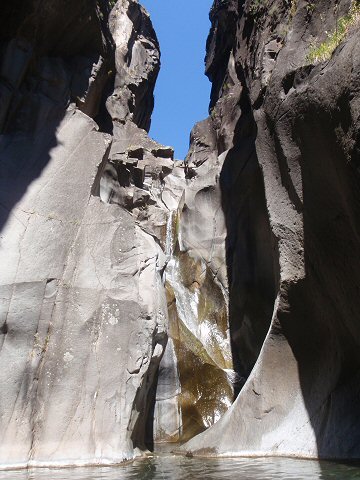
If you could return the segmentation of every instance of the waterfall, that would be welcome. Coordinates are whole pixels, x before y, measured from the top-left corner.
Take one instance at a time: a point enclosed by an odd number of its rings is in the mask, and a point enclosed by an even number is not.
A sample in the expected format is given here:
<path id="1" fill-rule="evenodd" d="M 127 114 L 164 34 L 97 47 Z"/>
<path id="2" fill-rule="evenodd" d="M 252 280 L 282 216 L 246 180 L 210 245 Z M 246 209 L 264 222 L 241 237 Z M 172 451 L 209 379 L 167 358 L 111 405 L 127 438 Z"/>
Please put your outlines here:
<path id="1" fill-rule="evenodd" d="M 171 211 L 168 217 L 166 239 L 166 247 L 165 251 L 167 256 L 166 281 L 172 288 L 176 301 L 176 308 L 179 319 L 188 330 L 201 342 L 207 353 L 212 359 L 214 355 L 213 349 L 215 341 L 217 349 L 219 346 L 223 352 L 229 351 L 230 358 L 229 343 L 227 338 L 220 334 L 216 324 L 208 320 L 199 323 L 200 295 L 200 288 L 190 288 L 184 284 L 181 272 L 181 263 L 182 259 L 180 255 L 175 255 L 174 250 L 177 243 L 180 251 L 184 248 L 179 242 L 180 232 L 180 228 L 178 235 L 174 234 L 174 220 L 179 214 L 175 211 Z M 205 261 L 201 261 L 201 275 L 203 278 L 206 274 L 206 265 Z"/>
<path id="2" fill-rule="evenodd" d="M 166 230 L 166 235 L 165 252 L 168 263 L 170 261 L 173 255 L 174 251 L 174 233 L 173 231 L 174 227 L 174 217 L 177 211 L 171 210 L 169 213 L 167 221 Z"/>
<path id="3" fill-rule="evenodd" d="M 181 277 L 180 264 L 180 260 L 178 256 L 174 255 L 174 251 L 177 239 L 175 238 L 174 231 L 174 219 L 177 215 L 177 211 L 171 211 L 168 218 L 166 241 L 166 255 L 168 261 L 166 271 L 166 280 L 171 287 L 175 296 L 177 312 L 181 320 L 188 329 L 196 336 L 198 335 L 197 326 L 198 328 L 198 306 L 199 304 L 198 291 L 192 292 L 184 285 Z"/>
<path id="4" fill-rule="evenodd" d="M 167 262 L 165 273 L 165 279 L 168 301 L 169 323 L 169 340 L 159 370 L 154 417 L 154 443 L 175 442 L 189 438 L 215 423 L 231 405 L 233 398 L 233 388 L 231 379 L 232 365 L 228 332 L 224 325 L 227 321 L 227 304 L 209 271 L 205 261 L 200 256 L 194 260 L 180 242 L 181 230 L 179 223 L 181 218 L 177 209 L 169 212 L 166 229 L 165 251 Z"/>
<path id="5" fill-rule="evenodd" d="M 177 359 L 173 340 L 169 334 L 168 342 L 162 359 L 159 368 L 154 415 L 154 443 L 164 443 L 177 442 L 181 439 L 182 428 L 181 405 L 180 407 L 179 397 L 181 390 Z M 165 252 L 168 263 L 167 270 L 169 267 L 169 263 L 173 262 L 174 244 L 174 233 L 173 235 L 175 211 L 170 211 L 168 217 L 166 231 L 166 235 Z"/>

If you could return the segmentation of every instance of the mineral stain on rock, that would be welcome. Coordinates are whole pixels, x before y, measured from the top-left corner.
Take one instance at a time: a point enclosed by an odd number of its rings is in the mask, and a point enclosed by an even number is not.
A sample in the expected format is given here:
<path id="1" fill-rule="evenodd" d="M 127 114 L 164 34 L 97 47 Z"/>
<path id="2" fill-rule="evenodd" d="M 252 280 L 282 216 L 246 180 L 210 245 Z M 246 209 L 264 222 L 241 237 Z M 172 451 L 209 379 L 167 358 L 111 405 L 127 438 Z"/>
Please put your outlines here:
<path id="1" fill-rule="evenodd" d="M 210 14 L 212 25 L 207 44 L 206 72 L 212 83 L 210 116 L 192 129 L 189 153 L 184 162 L 174 160 L 174 150 L 148 137 L 154 100 L 153 91 L 160 66 L 160 48 L 148 14 L 136 0 L 118 0 L 111 9 L 107 0 L 56 1 L 19 0 L 3 6 L 0 22 L 0 429 L 0 467 L 59 466 L 121 463 L 143 454 L 156 443 L 186 442 L 177 451 L 192 456 L 279 456 L 360 458 L 359 391 L 359 167 L 359 41 L 358 0 L 324 0 L 214 1 Z"/>
<path id="2" fill-rule="evenodd" d="M 179 242 L 181 215 L 179 211 L 170 213 L 167 229 L 166 242 L 166 252 L 169 260 L 165 272 L 168 301 L 169 323 L 168 330 L 170 355 L 166 354 L 160 366 L 157 392 L 161 395 L 156 399 L 154 439 L 156 443 L 184 441 L 199 433 L 215 423 L 230 406 L 234 395 L 233 385 L 228 373 L 232 367 L 226 300 L 220 291 L 209 277 L 205 263 L 199 254 L 196 262 Z M 172 424 L 173 418 L 177 416 L 176 431 L 172 430 L 168 433 L 168 421 Z M 171 380 L 175 375 L 176 381 Z"/>

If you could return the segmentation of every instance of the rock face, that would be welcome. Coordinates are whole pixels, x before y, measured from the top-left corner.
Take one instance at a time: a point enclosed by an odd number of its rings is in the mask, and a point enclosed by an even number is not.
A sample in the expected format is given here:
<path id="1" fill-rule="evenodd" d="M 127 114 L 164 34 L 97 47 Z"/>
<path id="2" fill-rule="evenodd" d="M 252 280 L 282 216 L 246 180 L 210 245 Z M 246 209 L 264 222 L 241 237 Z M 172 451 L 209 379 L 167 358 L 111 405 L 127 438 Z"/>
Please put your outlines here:
<path id="1" fill-rule="evenodd" d="M 0 359 L 2 363 L 0 395 L 0 467 L 111 464 L 134 458 L 156 442 L 185 440 L 211 426 L 230 406 L 233 396 L 233 375 L 230 349 L 224 249 L 225 225 L 221 210 L 215 215 L 220 231 L 213 240 L 212 231 L 192 235 L 182 218 L 188 205 L 192 222 L 213 220 L 207 209 L 202 181 L 185 192 L 184 164 L 173 161 L 174 149 L 159 144 L 147 136 L 153 107 L 153 91 L 160 65 L 159 45 L 147 12 L 134 0 L 119 0 L 110 13 L 108 1 L 80 1 L 76 6 L 34 1 L 16 3 L 16 16 L 11 8 L 5 14 L 1 31 L 0 118 L 0 262 Z M 203 198 L 200 211 L 193 201 L 196 195 Z"/>
<path id="2" fill-rule="evenodd" d="M 233 367 L 228 319 L 229 305 L 225 248 L 226 228 L 224 212 L 221 207 L 221 194 L 218 182 L 219 164 L 218 158 L 213 149 L 213 133 L 208 123 L 204 122 L 196 127 L 192 135 L 192 145 L 186 161 L 186 171 L 197 172 L 193 178 L 188 178 L 175 222 L 176 240 L 173 246 L 174 252 L 167 269 L 167 288 L 171 303 L 169 307 L 170 323 L 170 336 L 174 342 L 179 364 L 182 387 L 186 385 L 180 402 L 183 415 L 183 440 L 207 428 L 224 414 L 233 401 L 236 376 Z M 207 163 L 201 164 L 205 158 Z"/>
<path id="3" fill-rule="evenodd" d="M 207 172 L 216 166 L 227 229 L 226 252 L 229 284 L 230 324 L 235 368 L 244 384 L 234 404 L 217 424 L 185 445 L 182 450 L 204 455 L 291 455 L 308 457 L 359 458 L 360 448 L 358 404 L 359 362 L 359 219 L 359 29 L 355 27 L 349 29 L 345 39 L 328 60 L 315 65 L 310 62 L 309 52 L 336 30 L 336 23 L 359 5 L 348 0 L 309 2 L 305 0 L 256 2 L 249 0 L 242 2 L 216 0 L 211 11 L 212 30 L 209 37 L 206 64 L 207 73 L 213 83 L 210 118 L 195 128 L 187 172 L 194 182 L 203 180 Z M 213 200 L 217 194 L 207 192 Z"/>
<path id="4" fill-rule="evenodd" d="M 206 242 L 213 247 L 213 255 L 216 262 L 216 236 L 213 240 L 208 237 L 198 236 L 196 244 L 189 244 L 182 228 L 187 224 L 183 219 L 188 190 L 191 196 L 192 190 L 185 189 L 185 194 L 181 203 L 183 207 L 171 214 L 168 225 L 170 241 L 167 250 L 168 263 L 166 270 L 166 284 L 168 300 L 169 322 L 169 339 L 164 358 L 160 364 L 159 379 L 155 409 L 155 420 L 157 427 L 154 438 L 158 442 L 183 441 L 206 429 L 218 420 L 233 402 L 233 375 L 228 323 L 227 296 L 211 267 L 213 258 L 205 257 Z M 179 412 L 177 433 L 167 427 L 167 421 L 176 418 L 175 411 Z M 206 219 L 209 223 L 214 219 L 213 212 L 209 208 Z M 200 223 L 202 219 L 197 210 L 194 214 Z"/>
<path id="5" fill-rule="evenodd" d="M 159 144 L 148 136 L 153 105 L 153 91 L 160 64 L 159 45 L 148 15 L 136 0 L 119 0 L 111 12 L 107 1 L 48 2 L 18 0 L 5 6 L 0 21 L 0 365 L 0 467 L 59 465 L 114 464 L 133 458 L 157 442 L 190 441 L 179 450 L 202 455 L 280 455 L 339 458 L 360 457 L 358 402 L 359 392 L 359 203 L 359 31 L 353 26 L 328 61 L 312 65 L 309 53 L 351 11 L 357 24 L 360 6 L 349 0 L 321 0 L 215 1 L 210 14 L 212 26 L 207 45 L 206 71 L 213 84 L 209 118 L 194 127 L 186 163 L 175 162 L 173 148 Z"/>
<path id="6" fill-rule="evenodd" d="M 166 258 L 156 236 L 166 224 L 166 208 L 155 207 L 157 190 L 147 182 L 148 175 L 160 189 L 163 177 L 173 170 L 172 151 L 151 141 L 140 127 L 148 128 L 153 101 L 153 88 L 159 66 L 159 49 L 148 15 L 136 1 L 119 1 L 111 15 L 107 31 L 108 3 L 78 2 L 75 8 L 67 9 L 55 2 L 19 2 L 19 17 L 11 19 L 2 31 L 1 96 L 2 131 L 0 148 L 1 218 L 1 276 L 0 356 L 2 363 L 0 405 L 0 466 L 105 464 L 120 462 L 134 457 L 137 447 L 144 447 L 148 395 L 167 339 L 167 305 L 162 276 Z M 147 208 L 159 220 L 146 229 Z M 113 91 L 107 102 L 112 122 L 104 107 L 108 89 Z M 132 57 L 130 67 L 124 60 L 125 52 Z M 137 71 L 133 77 L 126 73 L 127 67 Z M 66 9 L 66 25 L 60 20 Z M 116 65 L 115 86 L 112 71 Z"/>

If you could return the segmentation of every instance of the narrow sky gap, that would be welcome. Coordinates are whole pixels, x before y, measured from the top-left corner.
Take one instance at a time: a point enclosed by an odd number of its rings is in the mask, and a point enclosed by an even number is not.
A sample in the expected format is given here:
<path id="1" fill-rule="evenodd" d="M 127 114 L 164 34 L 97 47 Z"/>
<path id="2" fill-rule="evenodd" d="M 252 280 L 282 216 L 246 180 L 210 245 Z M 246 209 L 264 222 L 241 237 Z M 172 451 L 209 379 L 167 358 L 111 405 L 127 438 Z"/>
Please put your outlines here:
<path id="1" fill-rule="evenodd" d="M 194 124 L 208 116 L 208 108 L 211 85 L 204 73 L 204 62 L 206 41 L 210 26 L 208 16 L 213 0 L 196 0 L 192 2 L 181 0 L 138 0 L 146 8 L 150 15 L 160 43 L 162 64 L 155 92 L 155 105 L 150 133 L 152 137 L 161 143 L 171 145 L 175 148 L 175 157 L 181 159 L 185 158 L 189 145 L 189 134 Z"/>

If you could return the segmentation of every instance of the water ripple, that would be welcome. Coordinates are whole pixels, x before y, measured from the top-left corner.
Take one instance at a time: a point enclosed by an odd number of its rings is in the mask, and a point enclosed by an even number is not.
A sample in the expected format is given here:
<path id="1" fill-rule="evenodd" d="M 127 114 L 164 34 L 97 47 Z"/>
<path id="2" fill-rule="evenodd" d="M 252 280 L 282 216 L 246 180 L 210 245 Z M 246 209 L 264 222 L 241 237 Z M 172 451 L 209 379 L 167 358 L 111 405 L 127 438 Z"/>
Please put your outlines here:
<path id="1" fill-rule="evenodd" d="M 198 459 L 167 455 L 163 455 L 143 460 L 139 460 L 129 465 L 109 468 L 45 469 L 40 469 L 0 472 L 0 480 L 150 480 L 224 480 L 228 479 L 237 480 L 351 480 L 360 480 L 360 465 L 356 465 L 280 458 L 242 459 Z"/>

